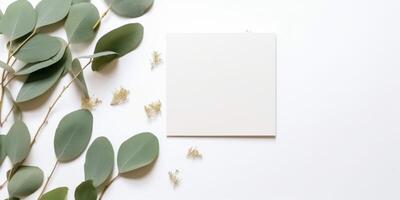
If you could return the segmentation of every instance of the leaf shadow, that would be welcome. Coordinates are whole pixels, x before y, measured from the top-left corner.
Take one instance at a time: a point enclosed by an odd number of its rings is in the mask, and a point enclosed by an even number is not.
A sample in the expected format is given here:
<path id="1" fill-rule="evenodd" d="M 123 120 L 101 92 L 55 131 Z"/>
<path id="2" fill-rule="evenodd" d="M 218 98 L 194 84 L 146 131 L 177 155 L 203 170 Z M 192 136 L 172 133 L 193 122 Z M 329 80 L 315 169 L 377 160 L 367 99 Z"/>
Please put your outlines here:
<path id="1" fill-rule="evenodd" d="M 57 83 L 47 91 L 45 93 L 34 99 L 29 101 L 18 103 L 19 108 L 24 111 L 30 111 L 35 110 L 40 107 L 44 105 L 47 102 L 51 101 L 52 99 L 50 98 L 55 89 L 56 88 L 57 88 L 58 83 Z"/>
<path id="2" fill-rule="evenodd" d="M 96 71 L 99 73 L 103 75 L 106 75 L 111 74 L 115 72 L 119 62 L 119 59 L 116 59 L 114 60 L 109 63 L 108 63 L 104 66 L 103 67 L 100 71 Z"/>
<path id="3" fill-rule="evenodd" d="M 119 175 L 122 177 L 130 179 L 139 179 L 145 177 L 153 169 L 156 162 L 152 162 L 152 163 L 148 165 L 133 171 L 121 174 Z"/>

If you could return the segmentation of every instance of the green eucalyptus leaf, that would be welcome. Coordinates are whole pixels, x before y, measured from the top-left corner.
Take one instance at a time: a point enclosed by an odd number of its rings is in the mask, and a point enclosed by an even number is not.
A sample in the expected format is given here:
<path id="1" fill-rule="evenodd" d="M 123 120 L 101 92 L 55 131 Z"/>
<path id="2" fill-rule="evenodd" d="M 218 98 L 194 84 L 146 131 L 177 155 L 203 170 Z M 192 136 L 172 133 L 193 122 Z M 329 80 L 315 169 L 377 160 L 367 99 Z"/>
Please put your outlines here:
<path id="1" fill-rule="evenodd" d="M 62 59 L 65 53 L 67 46 L 66 42 L 61 39 L 58 39 L 58 41 L 61 46 L 60 50 L 57 53 L 57 54 L 48 60 L 42 62 L 34 63 L 30 63 L 26 65 L 21 69 L 14 74 L 18 76 L 24 75 L 27 75 L 42 69 L 47 67 L 51 66 L 56 63 Z"/>
<path id="2" fill-rule="evenodd" d="M 86 2 L 90 2 L 90 0 L 72 0 L 72 4 L 76 4 Z"/>
<path id="3" fill-rule="evenodd" d="M 68 192 L 68 188 L 66 187 L 61 187 L 54 189 L 44 194 L 40 199 L 41 200 L 66 200 L 67 198 Z"/>
<path id="4" fill-rule="evenodd" d="M 42 34 L 38 34 L 29 40 L 26 44 L 22 46 L 14 56 L 18 59 L 26 63 L 33 63 L 49 59 L 58 53 L 62 47 L 62 44 L 57 38 L 49 36 Z"/>
<path id="5" fill-rule="evenodd" d="M 1 68 L 7 71 L 12 74 L 16 72 L 15 71 L 12 67 L 5 63 L 1 61 L 0 62 L 0 68 Z"/>
<path id="6" fill-rule="evenodd" d="M 60 21 L 66 17 L 69 11 L 71 6 L 72 0 L 41 0 L 36 7 L 37 15 L 38 13 L 37 19 L 36 28 L 38 28 L 53 24 Z"/>
<path id="7" fill-rule="evenodd" d="M 64 72 L 63 70 L 62 76 L 64 76 L 68 73 L 71 68 L 72 64 L 72 55 L 70 49 L 67 47 L 65 52 L 63 60 L 64 60 L 63 64 Z"/>
<path id="8" fill-rule="evenodd" d="M 150 9 L 153 4 L 154 0 L 106 0 L 106 1 L 110 6 L 111 4 L 111 10 L 118 15 L 125 17 L 133 18 L 142 16 L 144 14 Z"/>
<path id="9" fill-rule="evenodd" d="M 96 188 L 93 184 L 92 180 L 90 180 L 88 181 L 83 182 L 76 188 L 75 192 L 74 197 L 75 195 L 75 200 L 96 200 L 97 198 L 97 192 Z"/>
<path id="10" fill-rule="evenodd" d="M 70 12 L 65 23 L 65 27 L 68 39 L 70 43 L 78 43 L 90 41 L 94 39 L 97 33 L 97 29 L 93 30 L 93 27 L 100 17 L 99 13 L 97 9 L 93 4 L 89 3 L 81 3 L 77 4 L 74 4 L 71 8 Z"/>
<path id="11" fill-rule="evenodd" d="M 141 42 L 143 37 L 143 26 L 138 23 L 132 23 L 120 27 L 111 31 L 100 38 L 96 45 L 94 53 L 97 53 L 107 51 L 112 51 L 117 53 L 119 55 L 112 55 L 95 58 L 92 65 L 92 69 L 95 71 L 101 70 L 104 66 L 106 64 L 118 58 L 123 56 L 137 48 Z"/>
<path id="12" fill-rule="evenodd" d="M 0 25 L 0 31 L 11 40 L 14 40 L 23 36 L 34 30 L 37 18 L 37 14 L 31 4 L 26 0 L 17 0 L 8 6 L 7 10 L 2 18 Z"/>
<path id="13" fill-rule="evenodd" d="M 30 149 L 30 144 L 31 140 L 30 135 L 28 128 L 25 124 L 24 122 L 19 120 L 20 121 L 15 121 L 11 128 L 10 129 L 6 137 L 6 144 L 5 146 L 7 155 L 9 158 L 12 164 L 15 165 L 19 163 L 25 159 L 29 153 Z"/>
<path id="14" fill-rule="evenodd" d="M 78 74 L 77 79 L 76 77 L 75 82 L 78 86 L 86 98 L 90 98 L 88 90 L 84 76 L 84 74 L 82 71 L 81 63 L 80 63 L 79 59 L 74 59 L 71 66 L 71 69 L 69 70 L 72 77 L 75 77 L 77 73 Z"/>
<path id="15" fill-rule="evenodd" d="M 99 187 L 101 185 L 109 178 L 113 171 L 114 165 L 114 153 L 112 145 L 109 140 L 105 137 L 99 137 L 92 143 L 87 152 L 86 157 L 84 168 L 85 174 L 85 180 L 92 180 L 95 187 Z"/>
<path id="16" fill-rule="evenodd" d="M 1 133 L 0 138 L 0 166 L 1 166 L 5 159 L 7 155 L 6 152 L 6 143 L 7 145 L 6 139 L 6 135 L 2 135 Z"/>
<path id="17" fill-rule="evenodd" d="M 16 101 L 18 103 L 29 101 L 34 99 L 40 96 L 53 87 L 58 81 L 63 74 L 66 69 L 70 66 L 72 61 L 72 57 L 69 50 L 67 50 L 64 55 L 63 59 L 62 59 L 53 65 L 49 67 L 36 71 L 30 74 L 22 87 L 19 92 Z"/>
<path id="18" fill-rule="evenodd" d="M 107 56 L 114 55 L 118 55 L 118 53 L 111 51 L 104 51 L 106 52 L 101 52 L 93 54 L 93 55 L 84 56 L 76 57 L 80 59 L 81 58 L 93 58 L 91 59 Z"/>
<path id="19" fill-rule="evenodd" d="M 147 132 L 141 133 L 134 136 L 123 142 L 118 151 L 118 155 L 117 160 L 118 165 L 119 173 L 124 173 L 132 171 L 148 165 L 152 163 L 157 157 L 159 152 L 159 143 L 157 138 L 154 134 Z"/>
<path id="20" fill-rule="evenodd" d="M 93 124 L 93 117 L 90 111 L 85 109 L 80 109 L 69 114 L 63 117 L 58 126 L 56 130 L 54 142 L 54 147 L 56 156 L 59 162 L 67 162 L 72 160 L 76 158 L 84 151 L 90 140 L 92 132 Z"/>
<path id="21" fill-rule="evenodd" d="M 22 166 L 24 167 L 20 167 L 18 171 L 13 175 L 8 184 L 8 191 L 10 196 L 15 197 L 24 197 L 29 195 L 33 193 L 38 189 L 40 188 L 43 182 L 44 176 L 43 172 L 40 168 L 31 166 Z"/>

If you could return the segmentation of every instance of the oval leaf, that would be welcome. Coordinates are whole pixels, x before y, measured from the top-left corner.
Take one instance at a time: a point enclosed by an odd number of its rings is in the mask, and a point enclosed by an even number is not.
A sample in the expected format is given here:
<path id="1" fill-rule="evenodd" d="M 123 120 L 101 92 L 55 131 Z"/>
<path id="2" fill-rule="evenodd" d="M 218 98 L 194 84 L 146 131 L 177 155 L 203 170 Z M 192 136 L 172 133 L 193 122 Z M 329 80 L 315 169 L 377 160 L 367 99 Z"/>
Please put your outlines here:
<path id="1" fill-rule="evenodd" d="M 7 154 L 6 155 L 6 150 L 5 145 L 7 144 L 6 141 L 6 135 L 0 135 L 0 166 L 1 166 L 5 159 Z"/>
<path id="2" fill-rule="evenodd" d="M 72 6 L 69 14 L 65 23 L 65 27 L 68 39 L 70 43 L 77 43 L 90 41 L 94 39 L 96 35 L 96 30 L 98 29 L 93 30 L 93 27 L 100 17 L 99 13 L 97 9 L 93 4 L 89 3 L 80 3 Z"/>
<path id="3" fill-rule="evenodd" d="M 87 86 L 85 81 L 84 74 L 83 74 L 81 65 L 79 60 L 78 59 L 74 59 L 71 66 L 71 69 L 69 70 L 72 77 L 75 77 L 77 73 L 78 74 L 77 79 L 76 77 L 75 82 L 78 86 L 86 98 L 90 98 Z"/>
<path id="4" fill-rule="evenodd" d="M 68 114 L 62 118 L 56 130 L 54 142 L 54 146 L 55 152 L 57 159 L 61 162 L 65 162 L 70 161 L 78 157 L 84 150 L 88 144 L 92 133 L 93 121 L 93 117 L 90 111 L 85 109 L 81 109 Z"/>
<path id="5" fill-rule="evenodd" d="M 104 52 L 105 51 L 110 51 L 115 52 L 119 55 L 112 55 L 95 58 L 93 61 L 92 68 L 94 71 L 98 71 L 102 69 L 105 65 L 113 60 L 123 56 L 137 48 L 141 42 L 143 38 L 143 26 L 138 23 L 133 23 L 125 25 L 113 30 L 100 38 L 96 45 L 94 53 Z"/>
<path id="6" fill-rule="evenodd" d="M 87 152 L 86 157 L 84 168 L 85 174 L 85 180 L 92 180 L 95 187 L 97 187 L 104 183 L 108 179 L 112 173 L 114 166 L 114 153 L 112 145 L 108 139 L 104 137 L 99 137 L 92 143 Z"/>
<path id="7" fill-rule="evenodd" d="M 16 58 L 26 63 L 32 63 L 41 61 L 46 60 L 52 57 L 57 54 L 60 50 L 62 46 L 62 44 L 57 38 L 49 36 L 43 34 L 39 34 L 37 35 L 36 35 L 31 39 L 24 45 L 23 45 L 15 55 Z"/>
<path id="8" fill-rule="evenodd" d="M 118 15 L 125 17 L 133 18 L 141 16 L 147 12 L 151 7 L 153 3 L 153 0 L 106 0 L 106 1 L 110 6 L 111 4 L 111 10 Z"/>
<path id="9" fill-rule="evenodd" d="M 30 140 L 31 140 L 29 131 L 27 127 L 23 121 L 18 120 L 13 124 L 8 133 L 6 137 L 6 153 L 10 160 L 13 165 L 15 165 L 19 163 L 25 159 L 29 153 L 30 149 Z"/>
<path id="10" fill-rule="evenodd" d="M 36 7 L 37 15 L 38 13 L 37 19 L 36 28 L 38 28 L 53 24 L 60 21 L 66 17 L 69 11 L 71 6 L 72 0 L 41 0 Z"/>
<path id="11" fill-rule="evenodd" d="M 119 173 L 124 173 L 132 171 L 140 168 L 150 164 L 157 158 L 159 151 L 159 143 L 157 138 L 153 133 L 144 132 L 146 133 L 141 133 L 134 136 L 128 139 L 127 141 L 123 142 L 119 149 L 118 153 L 117 164 L 118 162 Z"/>
<path id="12" fill-rule="evenodd" d="M 16 101 L 18 103 L 29 101 L 34 99 L 42 95 L 56 84 L 65 70 L 71 63 L 71 57 L 69 49 L 65 54 L 62 60 L 51 66 L 35 72 L 29 75 L 27 79 L 22 87 L 19 92 Z"/>
<path id="13" fill-rule="evenodd" d="M 34 63 L 30 63 L 26 65 L 21 69 L 17 72 L 16 71 L 15 75 L 27 75 L 34 72 L 39 70 L 50 66 L 56 63 L 62 59 L 65 53 L 66 47 L 67 49 L 67 44 L 62 39 L 58 39 L 59 44 L 61 45 L 60 49 L 55 56 L 54 56 L 48 60 L 42 62 Z"/>
<path id="14" fill-rule="evenodd" d="M 37 14 L 31 4 L 26 0 L 17 0 L 8 6 L 7 10 L 2 18 L 0 25 L 0 31 L 11 40 L 14 40 L 23 36 L 27 34 L 33 30 L 35 26 L 37 18 Z"/>
<path id="15" fill-rule="evenodd" d="M 66 187 L 61 187 L 52 190 L 44 194 L 40 199 L 41 200 L 66 200 L 68 191 L 68 188 Z"/>
<path id="16" fill-rule="evenodd" d="M 43 181 L 43 173 L 41 169 L 37 167 L 29 166 L 23 166 L 13 175 L 8 184 L 8 191 L 10 196 L 15 197 L 24 197 L 29 195 L 35 192 L 42 185 Z"/>
<path id="17" fill-rule="evenodd" d="M 75 200 L 96 200 L 97 198 L 97 191 L 91 180 L 83 182 L 76 188 L 75 192 L 74 197 L 75 195 Z"/>

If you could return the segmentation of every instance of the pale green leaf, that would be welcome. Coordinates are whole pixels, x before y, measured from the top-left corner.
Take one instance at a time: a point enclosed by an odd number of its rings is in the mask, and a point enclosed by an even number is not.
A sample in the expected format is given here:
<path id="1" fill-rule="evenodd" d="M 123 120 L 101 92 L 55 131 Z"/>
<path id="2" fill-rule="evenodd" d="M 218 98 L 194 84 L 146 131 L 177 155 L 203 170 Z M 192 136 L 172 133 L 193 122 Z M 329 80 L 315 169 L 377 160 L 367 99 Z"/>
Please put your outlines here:
<path id="1" fill-rule="evenodd" d="M 38 28 L 53 24 L 60 21 L 66 17 L 69 11 L 71 6 L 72 0 L 41 0 L 36 7 L 37 15 L 38 13 L 37 19 L 36 28 Z"/>
<path id="2" fill-rule="evenodd" d="M 111 10 L 118 15 L 125 17 L 133 18 L 142 16 L 144 14 L 150 9 L 153 4 L 154 0 L 106 0 L 107 4 L 111 6 Z"/>
<path id="3" fill-rule="evenodd" d="M 94 55 L 82 56 L 78 57 L 79 59 L 82 58 L 94 58 L 92 59 L 106 56 L 115 55 L 119 55 L 115 52 L 111 51 L 104 51 L 106 52 L 101 52 L 93 54 Z"/>
<path id="4" fill-rule="evenodd" d="M 74 197 L 75 195 L 75 200 L 96 200 L 97 198 L 97 191 L 91 180 L 83 182 L 76 188 L 75 192 Z"/>
<path id="5" fill-rule="evenodd" d="M 15 71 L 12 67 L 5 63 L 1 61 L 0 62 L 0 68 L 2 68 L 12 74 L 16 72 Z"/>
<path id="6" fill-rule="evenodd" d="M 69 42 L 72 43 L 78 43 L 90 41 L 94 39 L 98 30 L 93 30 L 93 27 L 97 21 L 100 17 L 97 8 L 93 4 L 89 3 L 80 3 L 78 4 L 74 4 L 71 8 L 70 12 L 66 20 L 65 24 L 65 28 Z"/>
<path id="7" fill-rule="evenodd" d="M 66 200 L 67 198 L 68 192 L 68 188 L 66 187 L 61 187 L 52 190 L 44 194 L 40 199 L 41 200 Z"/>
<path id="8" fill-rule="evenodd" d="M 151 133 L 145 132 L 146 133 L 141 133 L 134 136 L 123 142 L 118 151 L 118 155 L 117 160 L 118 165 L 119 173 L 124 173 L 132 171 L 148 165 L 152 163 L 157 157 L 159 152 L 159 143 L 157 137 Z"/>
<path id="9" fill-rule="evenodd" d="M 123 56 L 137 48 L 141 42 L 143 38 L 143 26 L 138 23 L 132 23 L 120 27 L 111 31 L 100 38 L 96 45 L 94 53 L 109 51 L 115 52 L 119 55 L 112 55 L 95 58 L 92 65 L 92 69 L 95 71 L 100 71 L 104 66 L 104 65 L 118 58 Z"/>
<path id="10" fill-rule="evenodd" d="M 86 98 L 90 98 L 88 90 L 84 76 L 84 73 L 82 72 L 82 68 L 79 60 L 78 59 L 74 59 L 72 63 L 72 65 L 69 71 L 70 71 L 71 76 L 74 77 L 79 73 L 79 74 L 75 80 L 75 82 L 78 86 Z"/>
<path id="11" fill-rule="evenodd" d="M 6 135 L 2 135 L 1 133 L 0 138 L 0 166 L 1 166 L 5 159 L 7 155 L 6 152 Z"/>
<path id="12" fill-rule="evenodd" d="M 30 63 L 26 65 L 21 69 L 14 74 L 18 76 L 23 75 L 27 75 L 44 68 L 49 67 L 61 60 L 64 56 L 67 46 L 66 42 L 61 39 L 58 39 L 58 41 L 61 46 L 60 50 L 57 53 L 57 54 L 48 60 L 42 62 L 34 63 Z"/>
<path id="13" fill-rule="evenodd" d="M 33 193 L 38 189 L 39 189 L 43 182 L 44 176 L 43 172 L 40 168 L 31 166 L 23 166 L 19 168 L 17 172 L 13 175 L 8 184 L 8 191 L 10 196 L 13 197 L 24 197 L 29 195 Z"/>
<path id="14" fill-rule="evenodd" d="M 30 135 L 28 128 L 23 121 L 18 120 L 14 122 L 14 123 L 10 129 L 6 137 L 6 147 L 5 145 L 7 155 L 13 165 L 15 165 L 19 163 L 25 159 L 29 153 L 30 149 L 30 144 L 31 140 Z"/>
<path id="15" fill-rule="evenodd" d="M 31 4 L 26 0 L 17 0 L 8 6 L 7 10 L 2 18 L 0 25 L 0 32 L 7 36 L 9 40 L 14 40 L 23 36 L 34 30 L 37 18 L 37 14 Z"/>
<path id="16" fill-rule="evenodd" d="M 67 50 L 64 55 L 63 59 L 62 59 L 53 65 L 49 67 L 36 71 L 30 74 L 22 87 L 19 92 L 16 101 L 18 103 L 29 101 L 34 99 L 40 96 L 53 87 L 58 81 L 63 74 L 63 73 L 70 64 L 71 66 L 72 58 L 69 50 Z"/>
<path id="17" fill-rule="evenodd" d="M 90 2 L 90 0 L 72 0 L 72 4 L 76 4 L 86 2 Z"/>
<path id="18" fill-rule="evenodd" d="M 92 180 L 95 187 L 97 187 L 104 183 L 110 176 L 112 174 L 114 166 L 114 151 L 112 145 L 109 140 L 105 137 L 99 137 L 92 143 L 87 152 L 86 157 L 84 168 L 85 174 L 85 180 Z"/>
<path id="19" fill-rule="evenodd" d="M 26 44 L 22 46 L 14 56 L 18 59 L 26 63 L 33 63 L 49 59 L 55 55 L 61 50 L 62 46 L 62 44 L 57 38 L 49 36 L 42 34 L 38 34 L 29 40 Z"/>
<path id="20" fill-rule="evenodd" d="M 61 162 L 67 162 L 72 160 L 78 157 L 84 150 L 88 144 L 90 140 L 92 134 L 93 122 L 93 117 L 90 111 L 85 109 L 81 109 L 68 114 L 63 117 L 58 126 L 56 130 L 54 142 L 54 146 L 55 152 L 57 159 Z"/>

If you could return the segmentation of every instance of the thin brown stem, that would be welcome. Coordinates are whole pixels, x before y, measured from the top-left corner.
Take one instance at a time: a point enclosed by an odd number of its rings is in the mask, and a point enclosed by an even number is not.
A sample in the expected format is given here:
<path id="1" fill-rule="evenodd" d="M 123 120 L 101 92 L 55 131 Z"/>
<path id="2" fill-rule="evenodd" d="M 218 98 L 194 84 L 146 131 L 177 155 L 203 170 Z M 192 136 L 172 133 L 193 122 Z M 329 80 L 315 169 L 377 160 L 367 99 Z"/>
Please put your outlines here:
<path id="1" fill-rule="evenodd" d="M 7 114 L 4 120 L 0 122 L 1 126 L 4 125 L 4 124 L 12 113 L 15 108 L 15 107 L 14 103 L 12 107 L 10 110 Z"/>
<path id="2" fill-rule="evenodd" d="M 47 179 L 44 185 L 38 198 L 38 200 L 42 197 L 50 181 L 50 180 L 52 177 L 59 163 L 59 161 L 57 160 L 54 165 L 50 174 L 47 178 Z"/>
<path id="3" fill-rule="evenodd" d="M 10 57 L 14 56 L 23 46 L 24 45 L 36 34 L 37 30 L 38 29 L 34 29 L 32 33 L 19 45 L 18 46 L 16 49 L 11 52 Z M 11 43 L 10 46 L 11 48 Z"/>
<path id="4" fill-rule="evenodd" d="M 112 4 L 113 3 L 110 3 L 107 9 L 100 17 L 92 28 L 93 30 L 97 28 L 100 24 L 103 19 L 109 12 L 111 8 Z"/>
<path id="5" fill-rule="evenodd" d="M 110 186 L 119 176 L 119 174 L 112 179 L 111 180 L 111 181 L 104 186 L 104 188 L 101 193 L 98 200 L 102 200 L 103 197 L 105 193 Z"/>
<path id="6" fill-rule="evenodd" d="M 15 74 L 14 76 L 11 77 L 4 85 L 4 87 L 8 86 L 8 85 L 12 80 L 16 78 Z"/>

